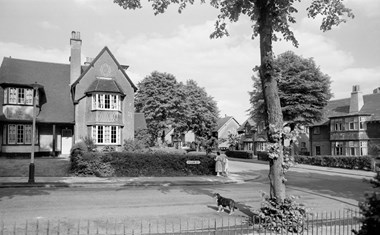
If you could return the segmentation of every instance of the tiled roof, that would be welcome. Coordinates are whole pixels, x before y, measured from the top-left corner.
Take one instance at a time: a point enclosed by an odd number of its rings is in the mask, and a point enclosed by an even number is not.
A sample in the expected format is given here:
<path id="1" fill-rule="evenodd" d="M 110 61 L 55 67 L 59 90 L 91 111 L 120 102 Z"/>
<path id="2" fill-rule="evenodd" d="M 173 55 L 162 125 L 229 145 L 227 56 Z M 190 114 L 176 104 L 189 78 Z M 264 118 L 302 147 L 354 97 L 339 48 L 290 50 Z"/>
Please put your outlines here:
<path id="1" fill-rule="evenodd" d="M 233 119 L 239 126 L 239 123 L 231 116 L 227 116 L 223 118 L 219 118 L 218 120 L 217 123 L 216 131 L 219 131 L 224 125 L 225 124 L 231 119 Z"/>
<path id="2" fill-rule="evenodd" d="M 327 105 L 324 109 L 324 114 L 323 119 L 319 122 L 313 125 L 324 125 L 328 123 L 330 117 L 341 117 L 360 114 L 365 115 L 371 115 L 370 121 L 380 121 L 380 94 L 376 93 L 378 94 L 373 94 L 363 95 L 364 104 L 360 111 L 356 113 L 349 113 L 350 102 L 350 98 L 334 100 L 329 101 Z"/>
<path id="3" fill-rule="evenodd" d="M 238 133 L 245 132 L 245 129 L 247 124 L 251 126 L 251 128 L 253 128 L 257 125 L 256 124 L 252 117 L 249 118 L 237 129 Z"/>
<path id="4" fill-rule="evenodd" d="M 0 70 L 0 83 L 27 84 L 32 84 L 36 83 L 43 86 L 46 94 L 46 102 L 42 107 L 41 112 L 38 116 L 38 121 L 41 122 L 68 123 L 74 123 L 74 106 L 71 99 L 70 86 L 70 65 L 65 64 L 42 62 L 16 59 L 5 57 L 3 60 Z M 3 117 L 2 109 L 0 113 Z"/>
<path id="5" fill-rule="evenodd" d="M 108 92 L 125 94 L 123 91 L 116 82 L 116 81 L 108 79 L 96 79 L 89 87 L 86 92 L 86 93 L 93 92 Z"/>

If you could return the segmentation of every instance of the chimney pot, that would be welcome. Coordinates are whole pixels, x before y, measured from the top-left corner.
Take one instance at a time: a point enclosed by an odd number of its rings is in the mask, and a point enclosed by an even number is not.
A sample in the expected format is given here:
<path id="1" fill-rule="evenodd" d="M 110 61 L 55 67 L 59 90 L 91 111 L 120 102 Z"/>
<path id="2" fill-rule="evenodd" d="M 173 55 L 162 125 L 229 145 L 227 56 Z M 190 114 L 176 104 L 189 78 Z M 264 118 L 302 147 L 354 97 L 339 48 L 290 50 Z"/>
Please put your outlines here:
<path id="1" fill-rule="evenodd" d="M 70 84 L 73 84 L 79 77 L 81 73 L 81 47 L 82 41 L 80 38 L 80 33 L 72 30 L 71 34 L 72 38 L 70 40 L 71 51 L 70 60 Z"/>
<path id="2" fill-rule="evenodd" d="M 352 91 L 351 95 L 350 104 L 349 112 L 351 113 L 355 113 L 360 111 L 364 104 L 363 96 L 361 91 L 360 90 L 360 86 L 358 85 L 354 85 Z"/>

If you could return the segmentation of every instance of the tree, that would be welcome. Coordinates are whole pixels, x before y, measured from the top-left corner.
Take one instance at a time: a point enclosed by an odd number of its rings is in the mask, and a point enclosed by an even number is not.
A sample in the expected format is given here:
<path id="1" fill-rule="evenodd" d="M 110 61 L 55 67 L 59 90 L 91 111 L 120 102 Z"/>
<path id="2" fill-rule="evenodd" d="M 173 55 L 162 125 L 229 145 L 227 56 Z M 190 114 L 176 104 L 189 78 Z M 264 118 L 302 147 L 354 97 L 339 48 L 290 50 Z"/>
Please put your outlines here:
<path id="1" fill-rule="evenodd" d="M 332 95 L 330 88 L 331 81 L 329 76 L 322 73 L 312 58 L 306 59 L 293 53 L 295 52 L 288 51 L 275 58 L 274 62 L 281 106 L 284 121 L 293 124 L 292 126 L 301 125 L 307 125 L 320 120 L 323 116 L 323 109 L 327 104 Z M 264 101 L 261 83 L 260 79 L 253 77 L 254 84 L 252 93 L 250 91 L 250 101 L 252 105 L 250 112 L 256 121 L 265 120 L 264 105 Z"/>
<path id="2" fill-rule="evenodd" d="M 155 142 L 159 136 L 160 131 L 170 126 L 174 127 L 179 131 L 186 129 L 186 118 L 188 107 L 187 103 L 183 102 L 186 98 L 182 83 L 178 83 L 173 75 L 166 73 L 162 73 L 155 71 L 141 81 L 137 84 L 138 90 L 135 99 L 135 104 L 136 112 L 143 112 L 145 115 L 147 123 L 148 131 L 151 136 L 151 145 Z"/>
<path id="3" fill-rule="evenodd" d="M 167 73 L 153 72 L 142 81 L 138 83 L 138 91 L 135 98 L 135 103 L 136 111 L 145 113 L 148 129 L 151 136 L 151 145 L 155 142 L 162 130 L 170 126 L 174 128 L 174 134 L 178 136 L 182 133 L 188 131 L 193 131 L 199 137 L 205 137 L 215 127 L 219 113 L 217 104 L 212 97 L 208 95 L 204 88 L 199 87 L 195 81 L 189 79 L 185 84 L 177 82 L 176 78 L 172 75 Z"/>
<path id="4" fill-rule="evenodd" d="M 185 85 L 185 91 L 188 107 L 188 112 L 187 120 L 188 130 L 193 131 L 196 136 L 201 137 L 206 137 L 207 134 L 215 128 L 218 118 L 219 114 L 219 110 L 216 103 L 212 97 L 208 95 L 204 88 L 199 87 L 197 83 L 193 80 L 188 80 Z"/>
<path id="5" fill-rule="evenodd" d="M 278 90 L 273 68 L 273 52 L 272 43 L 281 37 L 288 41 L 292 42 L 294 46 L 298 46 L 298 42 L 293 33 L 290 26 L 296 22 L 294 14 L 298 12 L 294 5 L 301 0 L 209 0 L 210 5 L 220 10 L 220 14 L 217 17 L 214 32 L 209 36 L 212 38 L 217 38 L 230 35 L 228 34 L 226 21 L 237 22 L 241 15 L 246 15 L 252 22 L 252 38 L 259 37 L 261 65 L 257 69 L 259 71 L 267 114 L 267 125 L 268 140 L 272 144 L 269 163 L 270 167 L 270 171 L 268 176 L 270 181 L 270 197 L 275 198 L 278 203 L 284 202 L 285 194 L 285 179 L 283 173 L 283 159 L 281 139 L 283 126 L 283 120 Z M 341 0 L 312 0 L 310 6 L 306 9 L 309 17 L 314 18 L 318 15 L 324 16 L 321 26 L 322 31 L 330 30 L 334 26 L 346 21 L 345 17 L 353 17 L 351 10 L 345 7 Z M 149 0 L 152 4 L 155 14 L 164 13 L 170 4 L 179 4 L 178 12 L 180 13 L 186 8 L 188 4 L 193 4 L 196 0 Z M 115 0 L 113 1 L 125 9 L 134 9 L 141 8 L 140 0 Z M 201 3 L 205 3 L 205 0 L 200 0 Z"/>

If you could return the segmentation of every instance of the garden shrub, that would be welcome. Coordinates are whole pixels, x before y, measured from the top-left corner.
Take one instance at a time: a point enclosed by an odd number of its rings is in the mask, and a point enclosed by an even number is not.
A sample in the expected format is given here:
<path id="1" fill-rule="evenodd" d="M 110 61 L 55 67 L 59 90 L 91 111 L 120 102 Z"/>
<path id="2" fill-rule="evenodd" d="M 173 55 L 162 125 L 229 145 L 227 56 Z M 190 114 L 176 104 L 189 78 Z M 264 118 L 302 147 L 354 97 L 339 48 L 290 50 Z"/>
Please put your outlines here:
<path id="1" fill-rule="evenodd" d="M 215 163 L 214 159 L 203 154 L 198 155 L 192 154 L 192 155 L 167 153 L 163 152 L 151 152 L 117 152 L 91 153 L 89 152 L 77 155 L 73 160 L 71 165 L 72 173 L 76 175 L 85 176 L 87 175 L 104 177 L 107 176 L 129 177 L 148 176 L 176 176 L 199 175 L 214 175 Z M 196 161 L 200 161 L 200 164 L 186 164 L 187 160 Z"/>
<path id="2" fill-rule="evenodd" d="M 352 231 L 357 235 L 368 235 L 372 234 L 374 235 L 379 233 L 380 229 L 380 190 L 379 192 L 380 186 L 380 174 L 378 173 L 372 181 L 371 179 L 371 183 L 377 191 L 370 193 L 365 194 L 365 201 L 360 203 L 359 204 L 360 211 L 363 216 L 360 220 L 362 224 L 359 231 Z"/>
<path id="3" fill-rule="evenodd" d="M 252 159 L 254 154 L 253 155 L 253 151 L 239 150 L 241 151 L 237 150 L 228 150 L 224 153 L 229 157 L 235 158 L 248 159 Z"/>
<path id="4" fill-rule="evenodd" d="M 101 152 L 115 152 L 116 150 L 115 146 L 111 146 L 107 145 L 108 146 L 104 146 L 101 150 Z"/>
<path id="5" fill-rule="evenodd" d="M 111 165 L 107 156 L 107 155 L 100 153 L 91 152 L 87 152 L 82 155 L 77 155 L 77 157 L 73 158 L 74 160 L 71 165 L 71 170 L 75 175 L 82 176 L 90 176 L 105 177 L 114 176 L 115 171 L 113 167 Z"/>
<path id="6" fill-rule="evenodd" d="M 178 154 L 158 153 L 159 152 L 151 153 L 140 153 L 126 152 L 120 153 L 114 152 L 116 153 L 111 153 L 112 157 L 111 163 L 115 170 L 117 176 L 131 177 L 144 176 L 176 176 L 199 175 L 210 175 L 214 174 L 215 162 L 213 158 L 202 155 L 191 155 L 191 157 L 185 154 L 177 155 Z M 200 161 L 200 164 L 186 164 L 187 160 L 196 161 Z"/>
<path id="7" fill-rule="evenodd" d="M 95 142 L 91 137 L 87 137 L 87 136 L 83 138 L 80 139 L 84 142 L 85 146 L 86 145 L 88 153 L 89 152 L 96 152 L 97 150 L 97 145 L 96 147 Z"/>
<path id="8" fill-rule="evenodd" d="M 292 196 L 289 196 L 285 198 L 283 203 L 277 203 L 275 198 L 271 198 L 264 193 L 262 193 L 263 201 L 259 210 L 254 212 L 259 220 L 260 224 L 267 230 L 284 233 L 282 232 L 300 233 L 306 228 L 307 210 L 305 206 L 296 202 L 296 197 Z"/>
<path id="9" fill-rule="evenodd" d="M 368 170 L 373 170 L 374 162 L 374 158 L 369 156 L 333 156 L 327 155 L 329 156 L 294 156 L 295 162 L 301 164 L 315 165 L 318 166 L 333 167 L 351 169 L 365 170 L 370 171 Z"/>
<path id="10" fill-rule="evenodd" d="M 78 142 L 73 145 L 70 151 L 70 157 L 71 165 L 71 169 L 75 171 L 76 165 L 78 164 L 79 158 L 81 158 L 85 152 L 86 153 L 88 151 L 87 147 L 84 142 Z"/>

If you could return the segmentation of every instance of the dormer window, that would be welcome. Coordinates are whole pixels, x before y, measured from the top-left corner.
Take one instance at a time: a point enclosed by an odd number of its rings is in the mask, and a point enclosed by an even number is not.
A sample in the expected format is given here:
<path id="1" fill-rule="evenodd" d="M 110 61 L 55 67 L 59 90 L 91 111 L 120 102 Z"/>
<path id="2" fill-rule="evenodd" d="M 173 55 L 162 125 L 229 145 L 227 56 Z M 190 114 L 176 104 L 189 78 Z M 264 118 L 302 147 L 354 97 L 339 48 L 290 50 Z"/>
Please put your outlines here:
<path id="1" fill-rule="evenodd" d="M 114 110 L 121 111 L 121 100 L 120 95 L 112 94 L 101 94 L 97 93 L 92 95 L 92 110 Z"/>
<path id="2" fill-rule="evenodd" d="M 29 88 L 22 88 L 10 87 L 6 87 L 4 91 L 4 104 L 8 104 L 25 105 L 33 105 L 33 89 Z M 37 92 L 36 99 L 38 100 L 38 94 Z M 38 101 L 37 102 L 38 105 Z"/>

